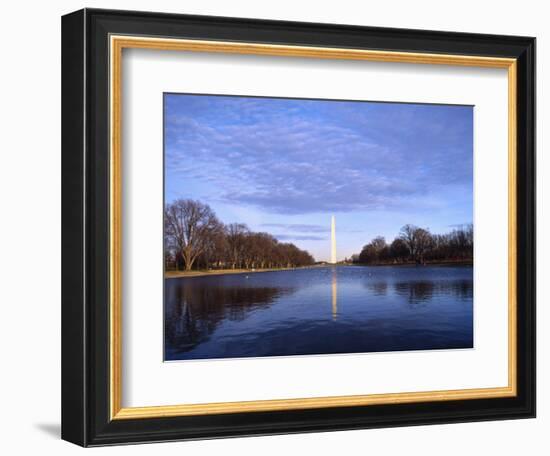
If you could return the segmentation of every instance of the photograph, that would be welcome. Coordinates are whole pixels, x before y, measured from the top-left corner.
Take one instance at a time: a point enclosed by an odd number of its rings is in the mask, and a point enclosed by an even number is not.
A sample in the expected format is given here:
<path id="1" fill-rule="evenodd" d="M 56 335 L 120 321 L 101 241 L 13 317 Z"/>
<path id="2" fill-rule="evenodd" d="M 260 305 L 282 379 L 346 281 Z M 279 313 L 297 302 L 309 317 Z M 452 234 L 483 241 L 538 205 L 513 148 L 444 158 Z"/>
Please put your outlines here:
<path id="1" fill-rule="evenodd" d="M 34 90 L 53 100 L 32 105 L 47 112 L 58 105 L 62 116 L 48 115 L 33 128 L 25 121 L 10 150 L 18 151 L 27 138 L 37 144 L 34 162 L 25 154 L 6 154 L 24 161 L 25 179 L 15 175 L 13 204 L 25 212 L 46 187 L 34 183 L 61 173 L 61 194 L 49 199 L 61 205 L 61 284 L 39 273 L 37 277 L 61 295 L 61 315 L 46 308 L 33 334 L 49 327 L 61 332 L 48 349 L 61 361 L 61 376 L 43 351 L 24 373 L 54 372 L 49 386 L 41 384 L 33 399 L 39 410 L 54 410 L 55 414 L 35 424 L 43 435 L 57 422 L 62 440 L 84 447 L 131 445 L 144 443 L 186 441 L 225 439 L 214 453 L 236 441 L 276 442 L 271 436 L 290 434 L 293 454 L 302 433 L 341 436 L 337 449 L 368 433 L 369 448 L 388 450 L 388 433 L 407 432 L 407 438 L 393 438 L 396 453 L 433 444 L 436 453 L 449 441 L 458 442 L 460 455 L 472 450 L 464 442 L 497 441 L 504 433 L 517 439 L 517 451 L 538 446 L 543 424 L 537 418 L 537 246 L 537 179 L 536 126 L 537 35 L 547 33 L 540 13 L 534 21 L 518 20 L 518 12 L 500 14 L 496 26 L 492 11 L 457 10 L 445 25 L 430 15 L 438 8 L 397 8 L 376 17 L 376 4 L 363 11 L 338 5 L 326 17 L 293 1 L 289 11 L 256 13 L 247 7 L 155 11 L 93 8 L 62 11 L 61 34 L 42 13 L 29 42 L 34 50 L 37 35 L 45 38 L 37 57 L 39 67 L 48 70 L 45 57 L 62 64 L 49 76 L 56 90 Z M 18 261 L 9 266 L 28 288 L 28 255 L 13 241 Z M 440 433 L 462 433 L 466 422 L 483 422 L 466 439 Z M 25 361 L 41 337 L 10 353 Z M 19 90 L 14 90 L 13 119 L 27 108 Z M 61 145 L 61 163 L 43 152 Z M 58 220 L 45 204 L 41 221 Z M 30 441 L 26 425 L 13 442 Z M 25 297 L 23 285 L 15 287 L 12 301 Z M 32 224 L 14 224 L 19 232 L 36 230 Z M 20 341 L 18 324 L 8 339 Z M 54 146 L 43 148 L 46 135 L 51 135 Z M 509 419 L 525 431 L 510 431 Z M 17 45 L 17 55 L 28 56 L 24 46 Z M 59 13 L 49 15 L 59 25 Z"/>
<path id="2" fill-rule="evenodd" d="M 474 106 L 349 100 L 288 98 L 169 92 L 163 93 L 164 177 L 164 361 L 369 353 L 418 350 L 474 349 L 474 216 L 473 212 Z"/>

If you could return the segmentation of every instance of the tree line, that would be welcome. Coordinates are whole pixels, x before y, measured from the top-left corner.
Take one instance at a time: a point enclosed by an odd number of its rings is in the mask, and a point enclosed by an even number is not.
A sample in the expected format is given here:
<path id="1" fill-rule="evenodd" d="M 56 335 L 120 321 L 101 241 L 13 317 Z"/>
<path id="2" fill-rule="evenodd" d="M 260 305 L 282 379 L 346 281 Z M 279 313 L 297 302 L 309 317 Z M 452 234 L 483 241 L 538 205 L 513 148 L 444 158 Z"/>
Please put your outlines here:
<path id="1" fill-rule="evenodd" d="M 363 264 L 383 264 L 410 263 L 423 264 L 427 262 L 450 261 L 471 261 L 473 257 L 474 238 L 473 233 L 473 225 L 469 224 L 455 229 L 445 234 L 433 234 L 427 229 L 408 224 L 402 227 L 397 237 L 389 245 L 383 236 L 379 236 L 363 247 L 360 253 L 352 256 L 352 262 Z"/>
<path id="2" fill-rule="evenodd" d="M 164 224 L 165 268 L 178 270 L 207 269 L 238 269 L 295 267 L 313 265 L 314 259 L 308 252 L 300 249 L 291 243 L 282 243 L 270 234 L 263 232 L 253 232 L 243 223 L 223 224 L 208 205 L 196 200 L 186 199 L 178 199 L 166 205 L 164 213 Z"/>

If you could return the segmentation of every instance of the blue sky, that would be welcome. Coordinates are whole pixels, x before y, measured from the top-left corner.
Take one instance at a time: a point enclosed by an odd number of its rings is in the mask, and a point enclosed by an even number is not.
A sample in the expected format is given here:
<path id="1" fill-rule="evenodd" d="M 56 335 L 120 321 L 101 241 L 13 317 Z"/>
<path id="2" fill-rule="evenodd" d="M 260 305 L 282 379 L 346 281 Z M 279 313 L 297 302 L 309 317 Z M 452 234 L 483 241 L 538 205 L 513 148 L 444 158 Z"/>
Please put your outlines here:
<path id="1" fill-rule="evenodd" d="M 473 222 L 473 107 L 467 106 L 428 105 L 416 104 L 218 96 L 177 94 L 165 94 L 165 198 L 167 203 L 179 198 L 197 199 L 209 204 L 223 223 L 246 223 L 253 231 L 265 231 L 311 252 L 317 260 L 328 260 L 330 253 L 330 216 L 336 216 L 338 260 L 349 257 L 376 236 L 381 235 L 391 242 L 403 225 L 409 223 L 428 228 L 435 233 L 449 232 L 453 226 Z"/>

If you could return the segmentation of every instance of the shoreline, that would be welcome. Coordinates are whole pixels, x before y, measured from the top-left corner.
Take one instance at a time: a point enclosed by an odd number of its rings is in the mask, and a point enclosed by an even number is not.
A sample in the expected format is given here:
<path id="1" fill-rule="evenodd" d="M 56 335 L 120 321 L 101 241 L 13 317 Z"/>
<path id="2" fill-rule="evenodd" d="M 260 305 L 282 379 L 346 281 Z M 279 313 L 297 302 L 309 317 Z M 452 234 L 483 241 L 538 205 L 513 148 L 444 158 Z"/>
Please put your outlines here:
<path id="1" fill-rule="evenodd" d="M 473 266 L 474 263 L 473 260 L 460 260 L 458 261 L 440 261 L 426 262 L 422 264 L 417 264 L 413 262 L 399 263 L 360 263 L 348 264 L 351 266 L 361 266 L 363 267 L 368 266 L 372 267 L 389 266 L 400 266 L 409 267 L 413 266 L 417 267 L 432 266 Z"/>
<path id="2" fill-rule="evenodd" d="M 355 264 L 351 263 L 331 265 L 333 264 L 324 264 L 290 268 L 285 268 L 241 269 L 198 270 L 186 271 L 165 271 L 164 276 L 165 279 L 185 278 L 211 276 L 242 274 L 252 274 L 268 272 L 289 271 L 308 269 L 329 268 L 345 266 L 368 267 L 389 267 L 387 266 L 408 267 L 439 266 L 473 266 L 473 261 L 464 260 L 466 261 L 429 262 L 419 266 L 415 263 L 399 263 L 395 264 L 391 263 L 363 264 Z"/>
<path id="3" fill-rule="evenodd" d="M 164 279 L 211 276 L 224 275 L 245 274 L 251 274 L 267 272 L 287 271 L 296 270 L 308 269 L 322 267 L 327 267 L 323 265 L 324 266 L 309 266 L 290 268 L 283 268 L 243 269 L 245 268 L 237 269 L 229 269 L 207 270 L 177 271 L 165 271 Z"/>

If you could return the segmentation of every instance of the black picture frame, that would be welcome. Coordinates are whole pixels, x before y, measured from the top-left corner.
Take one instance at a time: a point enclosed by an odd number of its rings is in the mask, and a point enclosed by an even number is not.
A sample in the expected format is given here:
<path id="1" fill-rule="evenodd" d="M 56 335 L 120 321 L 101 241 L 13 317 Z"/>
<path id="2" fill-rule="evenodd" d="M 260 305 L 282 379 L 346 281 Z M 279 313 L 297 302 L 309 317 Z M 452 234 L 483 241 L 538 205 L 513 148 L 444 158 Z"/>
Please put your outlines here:
<path id="1" fill-rule="evenodd" d="M 85 9 L 64 16 L 62 20 L 62 438 L 84 447 L 129 443 L 371 428 L 535 417 L 535 39 L 528 37 L 488 35 L 275 21 L 91 9 Z M 114 34 L 246 42 L 459 55 L 517 58 L 517 393 L 515 397 L 459 400 L 210 415 L 118 420 L 110 420 L 109 278 L 109 37 Z"/>

